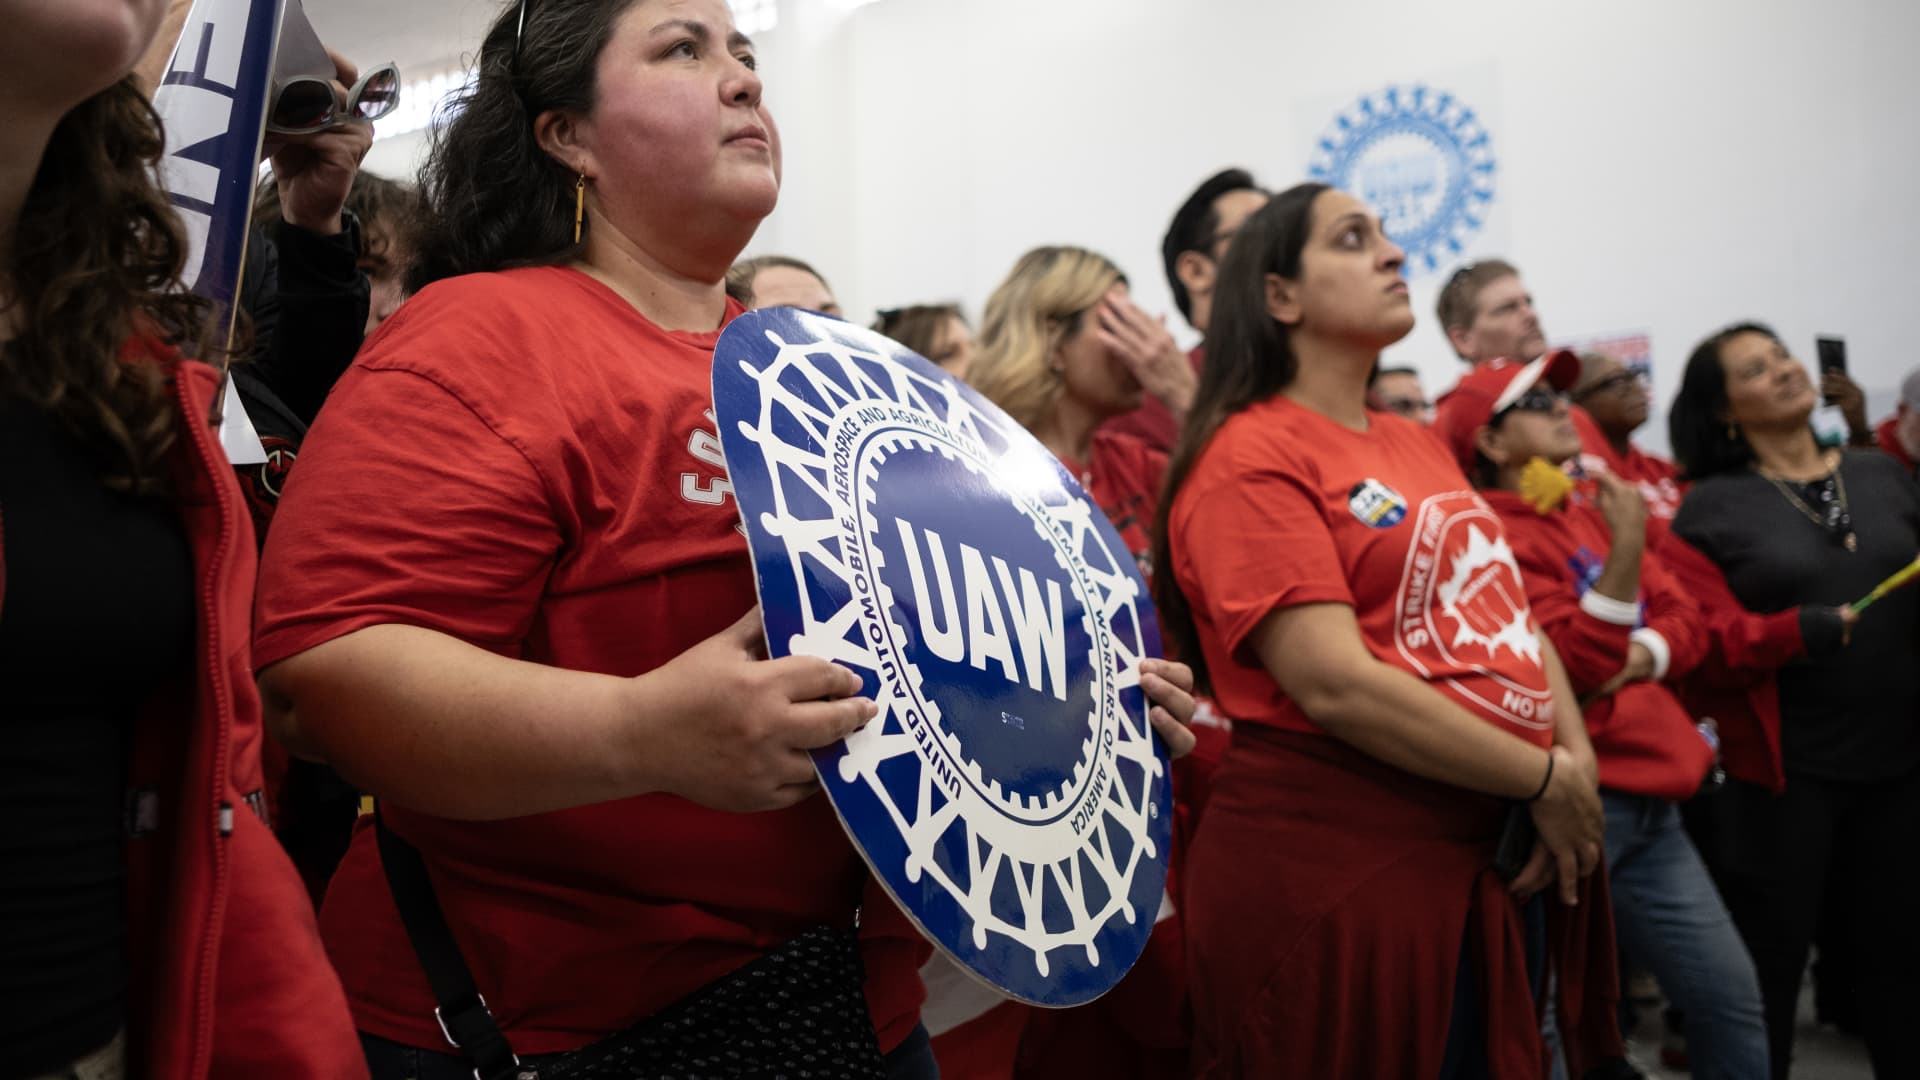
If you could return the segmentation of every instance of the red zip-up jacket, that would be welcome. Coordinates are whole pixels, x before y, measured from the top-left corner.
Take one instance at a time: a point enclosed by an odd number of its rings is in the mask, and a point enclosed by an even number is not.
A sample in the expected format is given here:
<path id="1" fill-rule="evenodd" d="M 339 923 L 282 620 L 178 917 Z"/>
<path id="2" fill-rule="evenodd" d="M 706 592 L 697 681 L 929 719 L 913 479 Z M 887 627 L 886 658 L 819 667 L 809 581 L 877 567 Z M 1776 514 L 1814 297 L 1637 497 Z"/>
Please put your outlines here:
<path id="1" fill-rule="evenodd" d="M 255 544 L 235 475 L 207 421 L 219 380 L 211 369 L 155 347 L 135 345 L 127 351 L 132 362 L 158 362 L 172 369 L 180 430 L 168 462 L 177 510 L 193 553 L 198 602 L 195 665 L 144 705 L 134 730 L 129 765 L 127 866 L 129 1075 L 151 1080 L 270 1078 L 277 1080 L 348 1080 L 368 1075 L 340 985 L 321 947 L 312 911 L 301 881 L 256 810 L 261 807 L 261 713 L 251 667 L 250 616 L 256 565 Z M 4 557 L 0 557 L 0 606 L 5 600 Z"/>
<path id="2" fill-rule="evenodd" d="M 1662 681 L 1687 676 L 1707 656 L 1708 636 L 1702 614 L 1649 548 L 1642 557 L 1638 603 L 1628 604 L 1591 591 L 1610 554 L 1611 533 L 1597 510 L 1571 504 L 1542 515 L 1512 491 L 1488 490 L 1481 494 L 1500 516 L 1521 572 L 1532 610 L 1563 661 L 1576 692 L 1584 700 L 1624 668 L 1632 642 L 1639 641 L 1655 656 L 1655 677 L 1626 685 L 1612 694 L 1587 701 L 1582 711 L 1596 755 L 1603 788 L 1679 802 L 1695 794 L 1712 763 L 1712 751 L 1675 695 Z"/>
<path id="3" fill-rule="evenodd" d="M 1715 719 L 1721 737 L 1723 766 L 1729 776 L 1780 792 L 1786 787 L 1780 740 L 1780 714 L 1775 671 L 1786 663 L 1806 653 L 1798 607 L 1763 615 L 1749 612 L 1734 595 L 1718 565 L 1675 533 L 1661 548 L 1661 558 L 1674 577 L 1702 611 L 1711 644 L 1704 662 L 1681 685 L 1682 698 L 1694 716 Z"/>

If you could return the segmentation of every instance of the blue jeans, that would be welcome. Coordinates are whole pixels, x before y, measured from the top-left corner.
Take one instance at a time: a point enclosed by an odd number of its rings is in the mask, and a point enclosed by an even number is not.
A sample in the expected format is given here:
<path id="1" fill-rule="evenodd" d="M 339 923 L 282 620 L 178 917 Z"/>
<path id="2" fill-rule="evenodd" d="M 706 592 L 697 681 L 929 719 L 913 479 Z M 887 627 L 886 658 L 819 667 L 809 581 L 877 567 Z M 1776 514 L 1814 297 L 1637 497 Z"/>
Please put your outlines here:
<path id="1" fill-rule="evenodd" d="M 1654 975 L 1671 1004 L 1685 1012 L 1688 1053 L 1694 1080 L 1746 1080 L 1769 1076 L 1768 1042 L 1755 966 L 1696 850 L 1682 828 L 1677 805 L 1662 800 L 1602 790 L 1606 822 L 1605 843 L 1616 935 L 1629 957 Z"/>

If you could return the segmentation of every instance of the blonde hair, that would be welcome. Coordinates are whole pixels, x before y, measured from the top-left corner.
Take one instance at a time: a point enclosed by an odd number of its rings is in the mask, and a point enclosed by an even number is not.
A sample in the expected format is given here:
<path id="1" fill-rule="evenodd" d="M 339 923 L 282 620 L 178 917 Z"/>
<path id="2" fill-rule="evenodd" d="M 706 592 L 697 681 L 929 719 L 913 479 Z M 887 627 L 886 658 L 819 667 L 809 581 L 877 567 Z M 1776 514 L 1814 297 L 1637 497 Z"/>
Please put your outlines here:
<path id="1" fill-rule="evenodd" d="M 988 300 L 984 310 L 976 355 L 967 377 L 973 387 L 1030 430 L 1051 415 L 1062 384 L 1051 363 L 1055 348 L 1079 329 L 1086 314 L 1099 303 L 1108 290 L 1127 279 L 1115 264 L 1099 254 L 1078 247 L 1048 246 L 1025 253 Z"/>

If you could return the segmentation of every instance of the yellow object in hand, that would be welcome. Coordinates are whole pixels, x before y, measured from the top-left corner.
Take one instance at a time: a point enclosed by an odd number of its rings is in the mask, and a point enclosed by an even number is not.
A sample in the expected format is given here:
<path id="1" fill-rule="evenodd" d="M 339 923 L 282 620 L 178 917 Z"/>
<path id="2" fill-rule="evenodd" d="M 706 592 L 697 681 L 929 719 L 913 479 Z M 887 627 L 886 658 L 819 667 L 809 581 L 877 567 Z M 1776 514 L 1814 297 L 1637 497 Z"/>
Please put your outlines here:
<path id="1" fill-rule="evenodd" d="M 1576 481 L 1564 471 L 1539 457 L 1535 457 L 1523 468 L 1519 481 L 1519 494 L 1537 513 L 1545 515 L 1558 508 L 1576 488 Z"/>
<path id="2" fill-rule="evenodd" d="M 1916 557 L 1914 561 L 1879 584 L 1865 597 L 1851 605 L 1852 610 L 1857 614 L 1876 601 L 1896 590 L 1920 578 L 1920 557 Z"/>

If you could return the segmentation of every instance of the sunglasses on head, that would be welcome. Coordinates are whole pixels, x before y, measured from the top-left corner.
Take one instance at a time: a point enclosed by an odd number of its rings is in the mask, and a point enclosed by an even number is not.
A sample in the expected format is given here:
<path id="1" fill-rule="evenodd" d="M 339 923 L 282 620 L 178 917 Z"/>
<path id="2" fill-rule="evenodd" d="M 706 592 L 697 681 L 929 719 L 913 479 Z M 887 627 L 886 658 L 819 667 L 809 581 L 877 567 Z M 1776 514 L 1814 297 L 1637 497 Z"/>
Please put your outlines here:
<path id="1" fill-rule="evenodd" d="M 509 64 L 510 70 L 517 68 L 519 57 L 524 39 L 525 29 L 530 0 L 519 0 L 516 24 L 515 40 Z"/>
<path id="2" fill-rule="evenodd" d="M 277 84 L 269 108 L 267 130 L 278 134 L 297 135 L 314 133 L 331 127 L 358 122 L 371 122 L 389 115 L 398 106 L 400 95 L 400 73 L 396 64 L 388 63 L 369 70 L 356 81 L 343 104 L 336 96 L 333 81 L 313 76 L 298 76 Z"/>
<path id="3" fill-rule="evenodd" d="M 1526 391 L 1493 418 L 1496 423 L 1510 413 L 1521 412 L 1551 413 L 1568 401 L 1567 394 L 1542 386 L 1535 386 Z"/>

